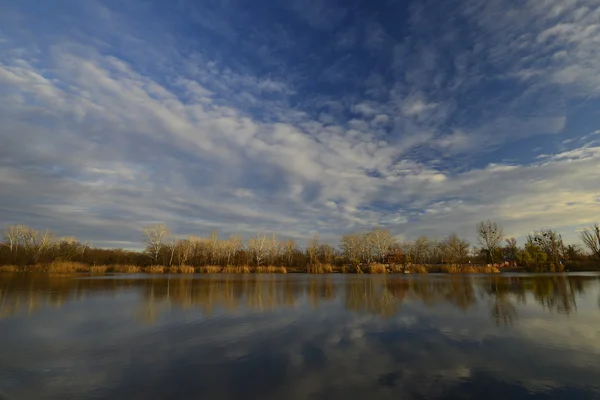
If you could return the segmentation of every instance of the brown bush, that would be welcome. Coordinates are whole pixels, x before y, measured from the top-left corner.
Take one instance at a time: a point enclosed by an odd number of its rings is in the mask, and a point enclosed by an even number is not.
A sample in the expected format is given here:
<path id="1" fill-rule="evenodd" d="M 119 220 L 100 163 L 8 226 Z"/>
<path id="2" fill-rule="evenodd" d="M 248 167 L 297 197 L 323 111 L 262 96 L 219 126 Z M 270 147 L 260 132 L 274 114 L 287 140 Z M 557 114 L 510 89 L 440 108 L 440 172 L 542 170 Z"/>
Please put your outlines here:
<path id="1" fill-rule="evenodd" d="M 183 274 L 194 274 L 195 272 L 195 268 L 191 266 L 185 265 L 181 265 L 183 266 L 175 267 L 173 268 L 174 272 L 180 273 Z"/>
<path id="2" fill-rule="evenodd" d="M 126 273 L 130 274 L 137 273 L 141 273 L 142 271 L 140 267 L 135 265 L 115 265 L 111 267 L 108 268 L 114 272 L 119 273 Z"/>
<path id="3" fill-rule="evenodd" d="M 378 263 L 372 263 L 367 266 L 367 272 L 370 274 L 385 274 L 387 271 L 385 265 Z"/>
<path id="4" fill-rule="evenodd" d="M 210 273 L 208 274 L 220 273 L 222 269 L 220 266 L 202 266 L 204 267 L 199 267 L 199 272 L 202 273 Z"/>
<path id="5" fill-rule="evenodd" d="M 153 274 L 161 274 L 165 272 L 165 268 L 163 266 L 157 265 L 154 265 L 146 267 L 145 272 Z"/>
<path id="6" fill-rule="evenodd" d="M 235 274 L 246 274 L 251 272 L 250 268 L 246 265 L 242 265 L 244 266 L 227 266 L 223 268 L 222 273 Z"/>
<path id="7" fill-rule="evenodd" d="M 287 269 L 284 267 L 269 266 L 266 266 L 262 267 L 258 267 L 255 269 L 255 273 L 281 273 L 283 274 L 287 273 Z"/>
<path id="8" fill-rule="evenodd" d="M 406 271 L 410 272 L 408 273 L 424 274 L 428 273 L 427 267 L 423 265 L 413 265 L 406 266 Z"/>
<path id="9" fill-rule="evenodd" d="M 88 265 L 82 263 L 74 262 L 67 262 L 55 261 L 49 265 L 47 271 L 51 273 L 68 273 L 85 272 L 89 272 L 90 268 Z"/>
<path id="10" fill-rule="evenodd" d="M 500 272 L 497 267 L 484 265 L 483 266 L 467 265 L 460 266 L 458 265 L 444 265 L 440 267 L 440 272 L 451 273 L 464 273 L 468 274 L 481 273 L 498 273 Z"/>
<path id="11" fill-rule="evenodd" d="M 333 267 L 329 264 L 315 264 L 313 265 L 309 265 L 307 269 L 307 273 L 314 274 L 324 274 L 333 273 Z"/>
<path id="12" fill-rule="evenodd" d="M 96 275 L 104 274 L 107 272 L 108 268 L 107 266 L 91 266 L 89 269 L 91 274 Z"/>

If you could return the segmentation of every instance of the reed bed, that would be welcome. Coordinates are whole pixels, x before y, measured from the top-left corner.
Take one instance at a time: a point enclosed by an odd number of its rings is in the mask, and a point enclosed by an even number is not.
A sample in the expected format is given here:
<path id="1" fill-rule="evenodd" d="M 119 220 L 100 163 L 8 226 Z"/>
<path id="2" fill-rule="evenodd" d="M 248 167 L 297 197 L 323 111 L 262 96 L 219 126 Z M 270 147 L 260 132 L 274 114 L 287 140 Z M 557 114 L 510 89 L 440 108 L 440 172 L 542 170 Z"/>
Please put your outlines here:
<path id="1" fill-rule="evenodd" d="M 367 266 L 367 272 L 370 274 L 385 274 L 387 271 L 386 266 L 382 264 L 378 263 L 372 263 Z"/>
<path id="2" fill-rule="evenodd" d="M 428 273 L 428 270 L 426 266 L 424 265 L 418 264 L 420 265 L 416 265 L 412 264 L 414 265 L 409 265 L 405 267 L 405 271 L 409 272 L 410 273 L 420 274 L 424 274 Z"/>
<path id="3" fill-rule="evenodd" d="M 49 265 L 47 271 L 51 273 L 68 273 L 87 272 L 91 271 L 88 265 L 82 263 L 74 262 L 55 261 Z"/>
<path id="4" fill-rule="evenodd" d="M 440 272 L 451 273 L 475 274 L 478 273 L 498 273 L 500 272 L 498 268 L 494 266 L 489 266 L 485 265 L 483 266 L 465 265 L 459 266 L 461 265 L 444 265 L 440 267 Z"/>
<path id="5" fill-rule="evenodd" d="M 11 265 L 3 265 L 1 266 L 0 267 L 0 272 L 18 272 L 22 271 L 22 268 L 17 267 L 19 266 Z"/>
<path id="6" fill-rule="evenodd" d="M 307 273 L 312 274 L 326 274 L 333 273 L 333 267 L 329 264 L 315 264 L 313 265 L 309 265 L 307 268 Z"/>
<path id="7" fill-rule="evenodd" d="M 269 273 L 273 273 L 286 274 L 288 270 L 284 267 L 270 266 L 263 266 L 265 267 L 259 266 L 261 267 L 256 267 L 255 272 L 256 273 L 262 273 L 260 274 Z"/>
<path id="8" fill-rule="evenodd" d="M 227 266 L 223 268 L 222 273 L 231 274 L 246 274 L 251 273 L 251 269 L 246 265 L 242 265 L 244 266 Z"/>
<path id="9" fill-rule="evenodd" d="M 198 269 L 200 273 L 204 273 L 213 274 L 220 273 L 222 269 L 220 266 L 201 266 L 203 267 L 199 267 Z"/>
<path id="10" fill-rule="evenodd" d="M 195 272 L 195 268 L 192 266 L 186 265 L 182 265 L 177 267 L 172 267 L 172 271 L 177 273 L 184 274 L 194 274 Z"/>
<path id="11" fill-rule="evenodd" d="M 158 265 L 153 265 L 145 268 L 145 272 L 153 274 L 163 274 L 165 271 L 165 267 Z"/>
<path id="12" fill-rule="evenodd" d="M 115 265 L 109 268 L 112 272 L 121 273 L 129 273 L 127 274 L 141 273 L 142 271 L 141 267 L 134 265 Z"/>
<path id="13" fill-rule="evenodd" d="M 108 271 L 108 267 L 106 266 L 92 266 L 90 267 L 89 268 L 89 272 L 93 275 L 99 275 L 104 274 Z"/>

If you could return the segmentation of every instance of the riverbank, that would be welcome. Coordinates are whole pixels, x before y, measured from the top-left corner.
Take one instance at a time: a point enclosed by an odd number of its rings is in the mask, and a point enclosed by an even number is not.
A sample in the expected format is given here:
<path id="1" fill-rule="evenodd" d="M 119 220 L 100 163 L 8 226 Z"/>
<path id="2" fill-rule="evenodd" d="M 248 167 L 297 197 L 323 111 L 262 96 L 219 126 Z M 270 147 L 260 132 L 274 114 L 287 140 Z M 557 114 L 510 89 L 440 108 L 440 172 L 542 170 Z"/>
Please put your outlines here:
<path id="1" fill-rule="evenodd" d="M 279 266 L 200 266 L 196 267 L 186 265 L 169 267 L 158 265 L 141 266 L 133 265 L 106 265 L 96 266 L 75 262 L 56 262 L 48 264 L 39 264 L 27 266 L 20 266 L 10 265 L 0 266 L 0 272 L 11 272 L 15 273 L 24 272 L 59 273 L 88 273 L 94 275 L 100 275 L 110 273 L 127 273 L 132 274 L 137 273 L 160 274 L 170 273 L 175 274 L 231 274 L 274 273 L 282 274 L 291 273 L 322 274 L 336 273 L 355 274 L 410 274 L 449 273 L 457 274 L 464 273 L 484 273 L 489 274 L 502 272 L 497 268 L 492 266 L 456 265 L 434 265 L 430 266 L 424 265 L 387 265 L 375 263 L 364 265 L 348 265 L 338 266 L 327 264 L 310 265 L 304 268 Z"/>

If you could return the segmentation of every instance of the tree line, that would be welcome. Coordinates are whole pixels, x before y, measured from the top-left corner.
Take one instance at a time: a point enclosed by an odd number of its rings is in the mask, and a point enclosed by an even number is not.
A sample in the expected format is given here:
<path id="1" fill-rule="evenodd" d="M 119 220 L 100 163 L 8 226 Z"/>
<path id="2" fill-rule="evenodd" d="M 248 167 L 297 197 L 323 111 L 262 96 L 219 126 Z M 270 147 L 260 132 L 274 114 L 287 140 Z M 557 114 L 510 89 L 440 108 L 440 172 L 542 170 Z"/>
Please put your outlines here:
<path id="1" fill-rule="evenodd" d="M 83 242 L 73 237 L 60 237 L 48 230 L 37 230 L 24 225 L 10 225 L 3 230 L 4 239 L 0 248 L 0 265 L 30 266 L 55 262 L 77 262 L 89 265 L 134 265 L 141 266 L 160 265 L 165 267 L 244 266 L 256 267 L 271 266 L 281 266 L 296 271 L 309 271 L 311 267 L 324 265 L 334 267 L 380 264 L 385 265 L 424 265 L 431 266 L 448 264 L 457 266 L 476 265 L 520 266 L 533 271 L 562 271 L 566 268 L 597 268 L 600 263 L 600 223 L 583 230 L 580 235 L 582 245 L 565 245 L 560 234 L 553 229 L 542 229 L 529 234 L 521 247 L 514 238 L 505 237 L 502 227 L 490 220 L 480 222 L 476 228 L 478 242 L 475 246 L 454 233 L 441 240 L 421 236 L 413 241 L 399 242 L 388 230 L 376 228 L 371 230 L 342 235 L 338 248 L 326 243 L 321 243 L 317 235 L 302 247 L 294 240 L 280 240 L 277 235 L 258 234 L 244 241 L 240 235 L 232 235 L 223 239 L 215 230 L 208 237 L 190 236 L 186 238 L 176 238 L 164 224 L 153 225 L 144 229 L 143 235 L 144 251 L 93 248 L 89 242 Z"/>

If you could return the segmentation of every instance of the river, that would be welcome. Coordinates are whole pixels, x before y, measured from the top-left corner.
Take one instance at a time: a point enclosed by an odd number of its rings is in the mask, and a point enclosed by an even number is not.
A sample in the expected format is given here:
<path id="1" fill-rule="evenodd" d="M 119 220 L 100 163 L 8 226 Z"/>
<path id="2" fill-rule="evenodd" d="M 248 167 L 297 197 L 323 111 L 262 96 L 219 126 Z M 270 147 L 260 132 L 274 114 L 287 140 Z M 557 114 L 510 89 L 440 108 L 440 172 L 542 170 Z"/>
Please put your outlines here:
<path id="1" fill-rule="evenodd" d="M 600 274 L 512 275 L 432 275 L 182 275 L 56 276 L 41 274 L 0 274 L 0 394 L 11 399 L 333 399 L 578 398 L 600 398 Z"/>

